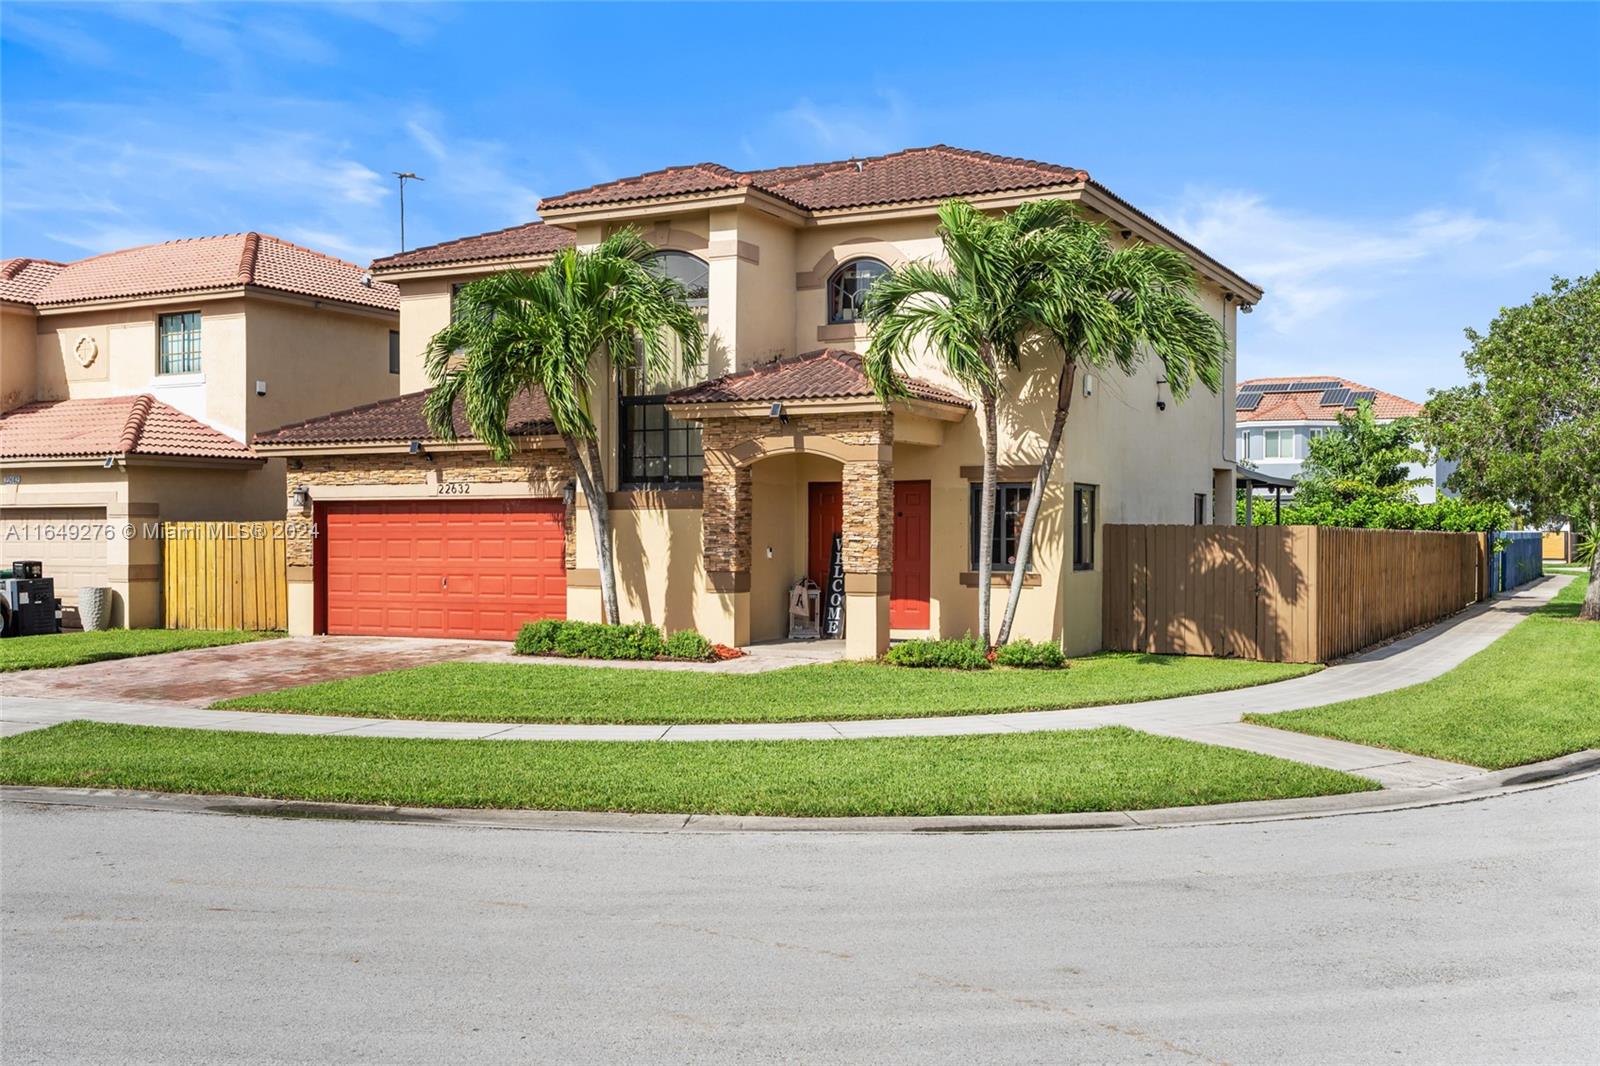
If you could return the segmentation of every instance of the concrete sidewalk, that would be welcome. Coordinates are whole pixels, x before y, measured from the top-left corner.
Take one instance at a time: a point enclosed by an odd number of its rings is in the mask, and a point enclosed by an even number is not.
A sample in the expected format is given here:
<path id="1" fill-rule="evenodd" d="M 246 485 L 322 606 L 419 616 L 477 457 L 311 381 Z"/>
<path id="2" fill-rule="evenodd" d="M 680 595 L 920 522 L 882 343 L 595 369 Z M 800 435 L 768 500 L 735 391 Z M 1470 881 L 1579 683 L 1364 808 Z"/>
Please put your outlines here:
<path id="1" fill-rule="evenodd" d="M 1478 768 L 1383 749 L 1246 724 L 1241 716 L 1323 705 L 1415 685 L 1442 674 L 1490 644 L 1553 597 L 1571 577 L 1544 578 L 1406 638 L 1311 675 L 1247 689 L 1105 707 L 980 715 L 806 723 L 755 723 L 662 726 L 614 725 L 555 725 L 447 722 L 204 710 L 191 707 L 114 701 L 59 700 L 8 695 L 0 706 L 0 736 L 81 719 L 128 724 L 295 734 L 449 739 L 666 741 L 848 738 L 969 735 L 1125 726 L 1146 732 L 1247 750 L 1366 776 L 1390 788 L 1426 787 L 1456 781 L 1482 773 Z"/>

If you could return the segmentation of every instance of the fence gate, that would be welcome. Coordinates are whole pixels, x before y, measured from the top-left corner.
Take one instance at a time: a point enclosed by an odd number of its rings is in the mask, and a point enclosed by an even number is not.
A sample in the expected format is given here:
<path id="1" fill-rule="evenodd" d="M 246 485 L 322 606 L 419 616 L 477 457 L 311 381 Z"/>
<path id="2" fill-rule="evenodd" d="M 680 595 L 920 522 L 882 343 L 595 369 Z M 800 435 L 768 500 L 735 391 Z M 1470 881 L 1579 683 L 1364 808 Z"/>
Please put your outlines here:
<path id="1" fill-rule="evenodd" d="M 218 629 L 279 630 L 287 628 L 287 587 L 285 522 L 163 522 L 163 585 L 164 625 L 170 629 Z"/>

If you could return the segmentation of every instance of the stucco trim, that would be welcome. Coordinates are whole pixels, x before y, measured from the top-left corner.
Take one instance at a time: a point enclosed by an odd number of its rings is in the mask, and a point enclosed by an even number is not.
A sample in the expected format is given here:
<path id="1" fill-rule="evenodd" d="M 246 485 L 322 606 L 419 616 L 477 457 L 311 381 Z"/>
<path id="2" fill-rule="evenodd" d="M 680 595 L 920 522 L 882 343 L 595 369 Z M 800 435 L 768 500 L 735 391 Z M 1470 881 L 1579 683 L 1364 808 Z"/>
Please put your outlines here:
<path id="1" fill-rule="evenodd" d="M 1011 587 L 1012 573 L 1008 570 L 1002 572 L 997 569 L 991 576 L 991 587 Z M 974 588 L 979 588 L 980 577 L 979 573 L 974 571 L 965 571 L 960 574 L 960 583 L 963 587 Z M 1025 572 L 1022 584 L 1024 588 L 1031 588 L 1040 587 L 1042 583 L 1042 576 L 1036 571 Z"/>
<path id="2" fill-rule="evenodd" d="M 840 323 L 820 325 L 817 330 L 817 340 L 821 342 L 827 342 L 867 340 L 871 334 L 865 323 Z"/>
<path id="3" fill-rule="evenodd" d="M 818 455 L 841 463 L 856 462 L 892 462 L 892 444 L 847 444 L 829 435 L 810 435 L 797 432 L 789 435 L 772 435 L 744 442 L 723 453 L 731 458 L 736 467 L 746 467 L 767 458 L 788 454 Z"/>
<path id="4" fill-rule="evenodd" d="M 599 589 L 601 585 L 600 572 L 597 568 L 571 568 L 566 571 L 566 582 L 568 589 Z"/>
<path id="5" fill-rule="evenodd" d="M 844 589 L 847 594 L 887 595 L 891 592 L 892 572 L 886 571 L 864 572 L 848 572 L 844 573 Z"/>
<path id="6" fill-rule="evenodd" d="M 667 489 L 651 488 L 621 489 L 608 495 L 611 509 L 620 511 L 637 510 L 699 510 L 703 508 L 703 490 L 695 488 Z"/>
<path id="7" fill-rule="evenodd" d="M 868 258 L 878 259 L 891 267 L 898 267 L 907 263 L 907 258 L 895 244 L 876 237 L 860 237 L 845 241 L 828 250 L 815 262 L 810 270 L 796 273 L 796 289 L 801 290 L 813 290 L 823 288 L 838 267 L 855 259 Z"/>
<path id="8" fill-rule="evenodd" d="M 1040 467 L 1036 465 L 1003 465 L 996 468 L 996 480 L 1006 482 L 1033 481 L 1037 477 Z M 963 479 L 973 482 L 981 482 L 983 478 L 983 467 L 980 465 L 960 466 L 960 475 Z"/>
<path id="9" fill-rule="evenodd" d="M 751 586 L 751 575 L 749 571 L 706 571 L 706 591 L 718 593 L 749 593 Z"/>

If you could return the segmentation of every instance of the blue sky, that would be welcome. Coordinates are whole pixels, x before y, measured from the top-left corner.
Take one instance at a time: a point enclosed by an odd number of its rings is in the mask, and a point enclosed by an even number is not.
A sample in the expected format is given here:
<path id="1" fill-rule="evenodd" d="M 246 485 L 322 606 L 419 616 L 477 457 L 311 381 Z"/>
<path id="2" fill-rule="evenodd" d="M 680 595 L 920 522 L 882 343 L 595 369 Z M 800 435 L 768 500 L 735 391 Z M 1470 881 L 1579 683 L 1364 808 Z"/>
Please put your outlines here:
<path id="1" fill-rule="evenodd" d="M 423 4 L 63 6 L 7 2 L 0 22 L 0 253 L 66 259 L 155 240 L 258 228 L 363 262 L 398 248 L 394 170 L 415 170 L 428 180 L 407 190 L 408 242 L 413 246 L 530 220 L 540 196 L 669 164 L 713 160 L 741 168 L 844 157 L 939 142 L 1076 165 L 1269 290 L 1240 332 L 1242 375 L 1335 373 L 1423 400 L 1429 387 L 1460 381 L 1461 330 L 1545 287 L 1551 274 L 1590 273 L 1600 262 L 1600 5 L 909 5 L 780 6 Z"/>

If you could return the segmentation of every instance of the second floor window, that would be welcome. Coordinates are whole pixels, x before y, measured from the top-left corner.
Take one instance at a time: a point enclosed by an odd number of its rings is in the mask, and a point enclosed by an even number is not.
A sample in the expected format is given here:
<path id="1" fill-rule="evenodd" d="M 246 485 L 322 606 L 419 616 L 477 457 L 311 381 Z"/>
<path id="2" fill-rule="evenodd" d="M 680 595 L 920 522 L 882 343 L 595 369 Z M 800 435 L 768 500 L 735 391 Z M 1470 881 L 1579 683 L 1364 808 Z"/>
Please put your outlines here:
<path id="1" fill-rule="evenodd" d="M 1294 431 L 1290 429 L 1269 429 L 1264 431 L 1264 458 L 1273 459 L 1293 459 L 1295 455 L 1294 440 Z"/>
<path id="2" fill-rule="evenodd" d="M 829 324 L 851 324 L 862 320 L 866 296 L 872 285 L 888 271 L 887 265 L 875 259 L 857 259 L 840 266 L 831 276 L 828 284 Z"/>
<path id="3" fill-rule="evenodd" d="M 664 407 L 664 395 L 697 375 L 674 370 L 666 381 L 649 380 L 637 366 L 619 376 L 620 412 L 619 444 L 621 479 L 625 484 L 699 484 L 704 464 L 699 424 L 674 418 Z M 702 311 L 707 306 L 709 290 L 709 265 L 688 253 L 668 250 L 653 255 L 647 264 L 654 270 L 683 284 L 689 306 Z"/>
<path id="4" fill-rule="evenodd" d="M 400 374 L 400 335 L 398 331 L 389 331 L 389 374 Z"/>
<path id="5" fill-rule="evenodd" d="M 159 374 L 176 374 L 197 373 L 201 372 L 201 312 L 183 312 L 160 315 L 158 323 Z"/>
<path id="6" fill-rule="evenodd" d="M 648 265 L 663 276 L 677 280 L 686 289 L 688 306 L 699 309 L 707 307 L 709 294 L 709 268 L 706 262 L 689 253 L 669 250 L 656 253 L 648 261 Z"/>

